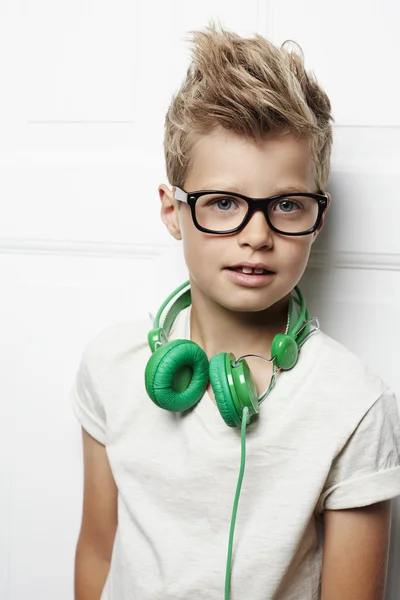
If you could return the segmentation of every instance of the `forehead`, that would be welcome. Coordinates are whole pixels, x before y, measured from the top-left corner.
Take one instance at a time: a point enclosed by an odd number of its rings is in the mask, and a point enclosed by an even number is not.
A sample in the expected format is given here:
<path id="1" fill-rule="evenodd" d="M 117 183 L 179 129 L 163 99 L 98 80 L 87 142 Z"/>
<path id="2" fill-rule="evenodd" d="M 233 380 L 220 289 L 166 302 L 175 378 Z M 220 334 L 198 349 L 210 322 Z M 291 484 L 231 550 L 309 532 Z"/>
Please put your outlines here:
<path id="1" fill-rule="evenodd" d="M 230 183 L 238 189 L 245 189 L 247 193 L 256 197 L 274 191 L 274 187 L 297 186 L 305 187 L 311 191 L 315 185 L 312 161 L 308 138 L 304 136 L 299 137 L 292 133 L 279 133 L 273 132 L 266 134 L 262 140 L 255 142 L 227 129 L 219 127 L 208 134 L 197 134 L 191 154 L 191 163 L 185 183 L 186 189 L 190 190 L 204 188 L 206 184 L 216 184 L 226 182 L 225 187 Z M 209 190 L 211 185 L 206 185 Z"/>

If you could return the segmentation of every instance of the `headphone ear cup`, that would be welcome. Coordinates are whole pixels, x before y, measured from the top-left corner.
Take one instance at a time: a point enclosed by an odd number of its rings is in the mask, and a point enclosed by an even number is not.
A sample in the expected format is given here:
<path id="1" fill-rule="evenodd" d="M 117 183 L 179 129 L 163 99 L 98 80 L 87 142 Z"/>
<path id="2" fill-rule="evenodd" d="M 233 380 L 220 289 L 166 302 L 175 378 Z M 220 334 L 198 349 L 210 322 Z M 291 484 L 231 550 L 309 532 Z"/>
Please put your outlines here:
<path id="1" fill-rule="evenodd" d="M 241 426 L 241 419 L 237 411 L 228 383 L 226 369 L 226 353 L 221 352 L 210 359 L 209 372 L 210 381 L 213 389 L 217 405 L 221 415 L 227 425 L 231 427 Z"/>
<path id="2" fill-rule="evenodd" d="M 174 340 L 161 347 L 152 354 L 146 366 L 145 373 L 145 385 L 147 393 L 156 405 L 169 411 L 180 412 L 192 408 L 201 398 L 204 394 L 208 383 L 208 370 L 209 364 L 207 356 L 201 347 L 189 340 Z"/>
<path id="3" fill-rule="evenodd" d="M 274 361 L 275 366 L 284 370 L 290 370 L 296 365 L 299 353 L 299 348 L 294 338 L 286 334 L 279 333 L 274 336 L 271 347 L 271 356 L 276 357 Z"/>

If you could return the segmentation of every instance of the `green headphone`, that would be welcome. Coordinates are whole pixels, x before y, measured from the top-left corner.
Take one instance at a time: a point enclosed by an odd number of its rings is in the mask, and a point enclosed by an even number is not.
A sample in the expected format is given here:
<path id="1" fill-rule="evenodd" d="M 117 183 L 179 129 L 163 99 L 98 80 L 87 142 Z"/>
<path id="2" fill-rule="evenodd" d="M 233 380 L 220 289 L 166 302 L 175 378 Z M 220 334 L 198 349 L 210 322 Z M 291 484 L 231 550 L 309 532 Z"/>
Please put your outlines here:
<path id="1" fill-rule="evenodd" d="M 292 369 L 297 362 L 300 347 L 312 332 L 310 328 L 311 321 L 315 320 L 319 328 L 318 319 L 310 319 L 303 295 L 299 287 L 295 286 L 298 299 L 292 294 L 290 298 L 286 334 L 279 333 L 274 336 L 271 348 L 271 359 L 262 359 L 273 363 L 275 370 L 269 387 L 263 395 L 257 398 L 256 387 L 246 361 L 242 356 L 238 359 L 231 353 L 220 352 L 210 359 L 199 345 L 189 340 L 180 339 L 169 342 L 168 336 L 179 312 L 191 304 L 190 282 L 187 281 L 176 289 L 163 303 L 154 319 L 154 328 L 148 333 L 148 341 L 152 354 L 145 368 L 145 387 L 148 395 L 157 406 L 170 411 L 184 411 L 190 409 L 203 397 L 210 379 L 216 402 L 222 417 L 229 427 L 241 426 L 244 407 L 249 409 L 245 412 L 247 421 L 259 412 L 259 405 L 274 385 L 276 373 L 281 369 L 286 370 Z M 244 356 L 259 356 L 250 354 Z"/>

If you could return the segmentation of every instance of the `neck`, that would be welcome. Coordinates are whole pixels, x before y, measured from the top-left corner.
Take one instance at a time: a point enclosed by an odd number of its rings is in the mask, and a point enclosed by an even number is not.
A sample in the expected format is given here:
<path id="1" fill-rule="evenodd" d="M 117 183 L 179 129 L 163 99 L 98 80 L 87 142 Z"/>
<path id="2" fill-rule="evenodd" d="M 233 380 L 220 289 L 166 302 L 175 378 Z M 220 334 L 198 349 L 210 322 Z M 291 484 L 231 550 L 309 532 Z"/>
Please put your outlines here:
<path id="1" fill-rule="evenodd" d="M 250 312 L 239 312 L 230 310 L 222 306 L 203 294 L 201 290 L 191 281 L 191 291 L 192 305 L 190 317 L 190 339 L 203 348 L 208 358 L 220 352 L 232 352 L 237 357 L 251 353 L 258 354 L 267 358 L 270 358 L 272 340 L 277 333 L 286 333 L 288 316 L 290 293 L 272 306 L 262 311 Z"/>

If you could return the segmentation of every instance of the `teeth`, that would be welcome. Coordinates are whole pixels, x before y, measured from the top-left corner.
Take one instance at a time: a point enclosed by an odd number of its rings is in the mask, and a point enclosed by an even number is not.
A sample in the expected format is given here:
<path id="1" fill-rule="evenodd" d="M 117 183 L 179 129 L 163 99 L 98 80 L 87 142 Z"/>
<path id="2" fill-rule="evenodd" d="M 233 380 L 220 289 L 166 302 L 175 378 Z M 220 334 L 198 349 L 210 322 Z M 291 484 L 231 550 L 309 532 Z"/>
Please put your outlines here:
<path id="1" fill-rule="evenodd" d="M 261 274 L 267 271 L 263 270 L 265 269 L 259 268 L 254 269 L 247 267 L 239 267 L 239 270 L 245 274 Z"/>

